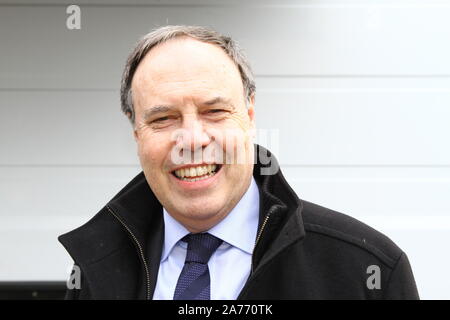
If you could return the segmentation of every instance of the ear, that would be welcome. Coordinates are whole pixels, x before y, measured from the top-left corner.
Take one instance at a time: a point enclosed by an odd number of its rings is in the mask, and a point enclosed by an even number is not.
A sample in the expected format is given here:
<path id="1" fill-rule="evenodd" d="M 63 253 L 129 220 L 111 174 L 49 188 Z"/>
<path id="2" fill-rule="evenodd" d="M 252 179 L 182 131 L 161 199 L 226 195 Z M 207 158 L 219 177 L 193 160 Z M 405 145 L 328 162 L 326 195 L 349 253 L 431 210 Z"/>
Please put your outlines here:
<path id="1" fill-rule="evenodd" d="M 248 115 L 253 127 L 255 126 L 255 112 L 254 108 L 255 102 L 255 96 L 254 93 L 251 97 L 249 103 L 248 101 L 248 106 L 247 111 Z"/>

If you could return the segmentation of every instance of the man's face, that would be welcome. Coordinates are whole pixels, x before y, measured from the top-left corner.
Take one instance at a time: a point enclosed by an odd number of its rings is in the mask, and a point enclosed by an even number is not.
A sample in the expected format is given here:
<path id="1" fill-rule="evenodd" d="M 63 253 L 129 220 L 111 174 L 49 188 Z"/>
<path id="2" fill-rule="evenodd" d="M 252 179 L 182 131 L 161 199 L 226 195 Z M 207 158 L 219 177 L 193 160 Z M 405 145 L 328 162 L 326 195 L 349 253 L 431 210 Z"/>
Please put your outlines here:
<path id="1" fill-rule="evenodd" d="M 140 161 L 148 183 L 158 199 L 170 214 L 192 232 L 199 232 L 207 230 L 216 224 L 228 214 L 241 198 L 250 184 L 253 168 L 253 144 L 250 137 L 254 124 L 253 97 L 247 109 L 242 81 L 237 67 L 221 48 L 189 38 L 184 37 L 170 40 L 153 48 L 140 63 L 133 78 L 132 86 L 133 102 L 136 114 L 135 133 Z"/>

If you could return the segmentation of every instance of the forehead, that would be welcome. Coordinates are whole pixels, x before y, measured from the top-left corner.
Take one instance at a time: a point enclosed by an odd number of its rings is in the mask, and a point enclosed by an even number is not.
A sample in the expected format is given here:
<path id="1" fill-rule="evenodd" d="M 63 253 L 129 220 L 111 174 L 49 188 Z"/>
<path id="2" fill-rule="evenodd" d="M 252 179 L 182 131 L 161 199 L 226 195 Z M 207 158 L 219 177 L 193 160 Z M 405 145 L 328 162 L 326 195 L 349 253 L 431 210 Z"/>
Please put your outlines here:
<path id="1" fill-rule="evenodd" d="M 141 62 L 138 67 L 133 78 L 132 86 L 133 92 L 139 91 L 142 95 L 146 92 L 153 94 L 164 94 L 166 91 L 172 94 L 181 93 L 184 91 L 219 91 L 223 93 L 234 94 L 234 91 L 243 92 L 242 82 L 238 68 L 227 54 L 218 46 L 186 37 L 180 37 L 168 41 L 157 46 L 150 50 Z"/>

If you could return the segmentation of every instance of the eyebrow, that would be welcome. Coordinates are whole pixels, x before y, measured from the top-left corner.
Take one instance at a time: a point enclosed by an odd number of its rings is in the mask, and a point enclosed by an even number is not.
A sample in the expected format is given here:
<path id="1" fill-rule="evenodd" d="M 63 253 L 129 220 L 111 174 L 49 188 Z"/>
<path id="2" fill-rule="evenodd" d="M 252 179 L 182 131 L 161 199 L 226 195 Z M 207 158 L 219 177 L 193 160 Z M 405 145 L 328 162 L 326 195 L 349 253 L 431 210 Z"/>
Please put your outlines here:
<path id="1" fill-rule="evenodd" d="M 161 113 L 167 112 L 171 110 L 172 108 L 171 106 L 163 105 L 156 105 L 158 106 L 151 107 L 151 108 L 144 111 L 143 119 L 146 120 L 150 118 L 156 114 Z"/>
<path id="2" fill-rule="evenodd" d="M 164 113 L 169 111 L 172 110 L 172 106 L 168 105 L 156 105 L 144 111 L 143 120 L 147 120 L 155 115 L 159 113 Z M 231 100 L 220 96 L 218 96 L 203 102 L 204 105 L 214 105 L 219 104 L 228 105 L 232 107 L 233 107 Z"/>
<path id="3" fill-rule="evenodd" d="M 230 99 L 227 99 L 223 97 L 219 96 L 218 96 L 204 102 L 203 104 L 208 105 L 222 104 L 226 105 L 233 106 L 233 105 Z"/>

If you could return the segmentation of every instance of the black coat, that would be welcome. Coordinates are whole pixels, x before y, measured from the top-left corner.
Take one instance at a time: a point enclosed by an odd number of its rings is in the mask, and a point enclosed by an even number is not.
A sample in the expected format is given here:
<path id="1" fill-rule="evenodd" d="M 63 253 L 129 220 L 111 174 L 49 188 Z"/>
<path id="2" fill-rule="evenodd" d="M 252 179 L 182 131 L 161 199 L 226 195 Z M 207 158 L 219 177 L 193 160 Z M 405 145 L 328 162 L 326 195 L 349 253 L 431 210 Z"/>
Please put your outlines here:
<path id="1" fill-rule="evenodd" d="M 262 164 L 258 161 L 254 168 L 254 177 L 260 190 L 260 217 L 258 235 L 252 258 L 251 274 L 237 299 L 419 299 L 414 278 L 406 254 L 384 235 L 351 217 L 306 201 L 300 200 L 285 180 L 280 169 L 276 175 L 261 175 Z M 58 238 L 81 271 L 81 289 L 67 290 L 66 299 L 151 299 L 155 289 L 164 237 L 164 225 L 161 205 L 152 192 L 144 176 L 141 172 L 86 224 Z"/>

